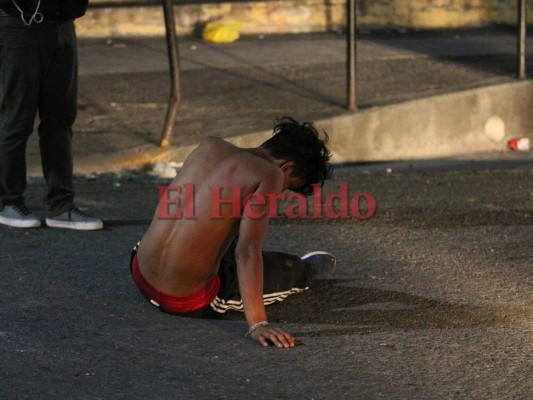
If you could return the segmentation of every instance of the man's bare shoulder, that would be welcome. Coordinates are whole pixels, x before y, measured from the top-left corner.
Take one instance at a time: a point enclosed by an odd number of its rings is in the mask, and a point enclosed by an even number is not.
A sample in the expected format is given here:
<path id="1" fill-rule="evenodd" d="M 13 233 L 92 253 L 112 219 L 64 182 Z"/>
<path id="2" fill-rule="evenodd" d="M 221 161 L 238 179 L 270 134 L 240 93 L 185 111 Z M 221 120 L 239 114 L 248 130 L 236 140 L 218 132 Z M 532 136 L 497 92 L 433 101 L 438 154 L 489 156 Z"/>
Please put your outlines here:
<path id="1" fill-rule="evenodd" d="M 222 139 L 217 137 L 210 136 L 201 139 L 200 143 L 198 145 L 189 155 L 185 161 L 183 167 L 186 171 L 189 168 L 195 168 L 199 165 L 202 165 L 204 169 L 218 164 L 229 156 L 239 151 L 237 147 Z"/>
<path id="2" fill-rule="evenodd" d="M 196 182 L 201 180 L 206 181 L 208 177 L 212 177 L 217 180 L 226 180 L 232 182 L 241 180 L 250 181 L 260 181 L 272 179 L 279 180 L 282 171 L 274 164 L 273 160 L 265 151 L 258 148 L 243 148 L 236 146 L 222 138 L 210 136 L 203 138 L 197 147 L 186 159 L 180 172 L 176 178 L 179 182 L 188 179 Z"/>
<path id="3" fill-rule="evenodd" d="M 209 152 L 213 152 L 222 159 L 227 161 L 231 164 L 238 165 L 242 165 L 250 171 L 255 171 L 261 174 L 270 174 L 279 172 L 279 168 L 277 168 L 269 157 L 262 156 L 254 149 L 241 148 L 221 138 L 213 136 L 209 136 L 204 138 L 203 138 L 198 148 L 198 150 L 209 153 Z"/>
<path id="4" fill-rule="evenodd" d="M 230 155 L 241 152 L 242 149 L 221 138 L 213 136 L 209 136 L 201 139 L 200 143 L 198 145 L 195 150 L 190 154 L 201 155 L 200 157 L 207 158 L 215 157 L 217 159 L 221 159 L 225 158 Z"/>

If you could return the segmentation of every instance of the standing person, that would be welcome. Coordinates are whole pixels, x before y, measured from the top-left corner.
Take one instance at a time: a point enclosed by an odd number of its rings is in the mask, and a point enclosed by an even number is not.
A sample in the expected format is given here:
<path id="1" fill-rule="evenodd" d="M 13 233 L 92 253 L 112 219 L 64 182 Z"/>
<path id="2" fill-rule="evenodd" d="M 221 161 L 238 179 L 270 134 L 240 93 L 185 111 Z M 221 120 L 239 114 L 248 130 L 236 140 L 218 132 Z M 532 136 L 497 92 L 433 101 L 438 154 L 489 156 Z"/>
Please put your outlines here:
<path id="1" fill-rule="evenodd" d="M 300 124 L 292 118 L 284 118 L 275 126 L 272 138 L 255 148 L 239 148 L 219 138 L 207 138 L 188 156 L 177 176 L 161 198 L 152 222 L 140 243 L 133 251 L 130 266 L 134 280 L 145 298 L 163 311 L 189 317 L 209 317 L 221 314 L 229 310 L 244 311 L 249 327 L 246 336 L 259 341 L 266 347 L 271 343 L 280 348 L 294 347 L 295 343 L 293 336 L 283 328 L 268 324 L 265 306 L 307 289 L 310 277 L 327 274 L 335 264 L 335 258 L 327 252 L 313 252 L 301 258 L 283 253 L 262 251 L 262 244 L 267 231 L 269 218 L 275 211 L 277 198 L 287 189 L 307 195 L 331 176 L 330 155 L 326 147 L 327 137 L 320 139 L 318 133 L 311 123 Z"/>
<path id="2" fill-rule="evenodd" d="M 87 216 L 74 205 L 72 145 L 72 128 L 77 112 L 77 89 L 78 71 L 76 38 L 73 20 L 86 12 L 88 0 L 0 0 L 0 223 L 11 227 L 30 228 L 41 226 L 41 221 L 30 212 L 25 205 L 23 196 L 27 185 L 25 153 L 27 141 L 33 130 L 35 118 L 38 113 L 40 121 L 38 129 L 43 172 L 48 189 L 45 199 L 47 210 L 46 224 L 51 227 L 85 230 L 94 230 L 103 228 L 103 221 Z"/>

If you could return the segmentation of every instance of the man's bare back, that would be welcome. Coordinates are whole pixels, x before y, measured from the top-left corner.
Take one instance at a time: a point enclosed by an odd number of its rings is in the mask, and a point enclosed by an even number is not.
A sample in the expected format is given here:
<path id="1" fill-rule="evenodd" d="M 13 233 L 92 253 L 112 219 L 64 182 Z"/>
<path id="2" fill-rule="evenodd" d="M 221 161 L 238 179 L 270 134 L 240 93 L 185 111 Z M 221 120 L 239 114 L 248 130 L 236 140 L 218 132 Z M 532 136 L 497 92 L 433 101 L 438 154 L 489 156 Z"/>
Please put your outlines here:
<path id="1" fill-rule="evenodd" d="M 300 123 L 285 116 L 274 128 L 273 136 L 258 147 L 245 149 L 237 147 L 219 138 L 207 138 L 188 156 L 178 174 L 166 191 L 160 194 L 160 200 L 151 224 L 132 255 L 131 270 L 135 281 L 144 296 L 153 304 L 165 311 L 181 314 L 209 309 L 221 314 L 238 304 L 234 310 L 244 311 L 249 328 L 246 335 L 268 347 L 270 342 L 278 347 L 293 347 L 295 343 L 292 335 L 281 327 L 269 325 L 264 302 L 281 301 L 291 294 L 305 290 L 305 283 L 308 277 L 304 261 L 295 256 L 285 255 L 273 257 L 266 252 L 270 275 L 279 277 L 283 282 L 269 282 L 269 289 L 276 288 L 264 297 L 265 281 L 262 245 L 268 228 L 269 218 L 275 208 L 278 196 L 288 189 L 308 195 L 313 192 L 315 184 L 320 184 L 332 174 L 328 161 L 330 156 L 325 144 L 328 136 L 322 141 L 311 122 Z M 281 286 L 286 286 L 286 291 L 279 292 Z M 224 267 L 220 268 L 222 258 Z"/>
<path id="2" fill-rule="evenodd" d="M 174 218 L 161 219 L 163 202 L 159 204 L 150 227 L 142 239 L 138 253 L 139 268 L 146 280 L 161 291 L 174 296 L 184 296 L 195 292 L 205 285 L 216 273 L 220 260 L 238 233 L 240 220 L 234 216 L 231 204 L 221 203 L 220 210 L 213 210 L 214 205 L 212 201 L 213 187 L 220 187 L 220 198 L 228 200 L 233 198 L 233 188 L 239 188 L 241 205 L 245 196 L 255 191 L 262 184 L 281 192 L 281 171 L 267 154 L 256 149 L 241 149 L 219 138 L 207 138 L 190 155 L 169 188 L 168 196 L 178 196 L 180 206 L 185 204 L 185 184 L 192 184 L 194 191 L 194 218 L 183 217 L 178 221 Z M 214 211 L 219 211 L 223 218 L 215 218 Z M 175 214 L 172 209 L 166 210 L 166 214 Z M 177 194 L 177 188 L 182 188 L 181 193 Z"/>

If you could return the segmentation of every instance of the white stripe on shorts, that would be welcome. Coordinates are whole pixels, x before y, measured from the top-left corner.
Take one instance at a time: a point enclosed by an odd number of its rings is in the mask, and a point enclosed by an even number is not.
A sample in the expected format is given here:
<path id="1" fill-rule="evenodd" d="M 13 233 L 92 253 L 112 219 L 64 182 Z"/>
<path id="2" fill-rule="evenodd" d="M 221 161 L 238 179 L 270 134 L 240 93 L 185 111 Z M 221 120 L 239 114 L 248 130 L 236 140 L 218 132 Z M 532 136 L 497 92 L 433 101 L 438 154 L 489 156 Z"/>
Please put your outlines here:
<path id="1" fill-rule="evenodd" d="M 210 304 L 211 308 L 215 311 L 222 314 L 230 310 L 236 311 L 243 312 L 244 310 L 242 299 L 240 300 L 231 300 L 225 301 L 216 296 Z M 267 294 L 263 295 L 264 303 L 265 305 L 269 305 L 277 302 L 282 301 L 291 295 L 295 294 L 300 293 L 310 288 L 306 287 L 304 288 L 294 288 L 287 291 Z"/>

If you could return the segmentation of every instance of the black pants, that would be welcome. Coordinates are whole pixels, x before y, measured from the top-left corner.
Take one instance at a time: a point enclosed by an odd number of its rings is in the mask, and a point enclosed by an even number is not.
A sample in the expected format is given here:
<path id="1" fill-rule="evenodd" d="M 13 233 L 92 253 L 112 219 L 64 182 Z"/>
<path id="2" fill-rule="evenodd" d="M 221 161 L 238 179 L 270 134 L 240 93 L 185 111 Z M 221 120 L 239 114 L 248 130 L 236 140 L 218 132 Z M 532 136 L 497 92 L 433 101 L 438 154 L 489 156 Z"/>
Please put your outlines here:
<path id="1" fill-rule="evenodd" d="M 289 296 L 303 291 L 307 289 L 309 284 L 309 277 L 304 263 L 298 256 L 278 252 L 262 251 L 263 263 L 263 297 L 265 306 L 285 299 Z M 240 295 L 235 254 L 235 242 L 230 248 L 221 261 L 218 273 L 221 279 L 221 286 L 218 294 L 211 304 L 211 308 L 218 313 L 223 313 L 230 310 L 239 311 L 244 311 L 242 299 Z"/>
<path id="2" fill-rule="evenodd" d="M 34 23 L 28 27 L 18 18 L 8 16 L 0 10 L 0 207 L 23 202 L 23 197 L 26 187 L 26 165 L 25 156 L 27 140 L 32 132 L 37 112 L 40 119 L 38 130 L 43 172 L 48 189 L 45 199 L 49 216 L 55 216 L 67 210 L 73 202 L 72 126 L 76 118 L 77 102 L 77 55 L 75 29 L 72 21 Z"/>

